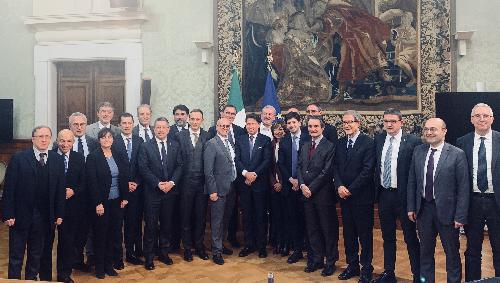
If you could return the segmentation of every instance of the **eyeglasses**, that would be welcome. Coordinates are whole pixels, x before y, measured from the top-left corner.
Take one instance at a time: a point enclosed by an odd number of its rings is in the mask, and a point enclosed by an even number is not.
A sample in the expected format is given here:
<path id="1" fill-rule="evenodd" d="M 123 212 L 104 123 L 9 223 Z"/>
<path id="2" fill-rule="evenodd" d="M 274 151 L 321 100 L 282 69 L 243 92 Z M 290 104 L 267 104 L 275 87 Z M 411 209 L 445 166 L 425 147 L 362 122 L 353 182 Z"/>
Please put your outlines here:
<path id="1" fill-rule="evenodd" d="M 477 119 L 482 119 L 480 118 L 487 119 L 493 117 L 492 115 L 486 114 L 476 114 L 471 116 Z"/>
<path id="2" fill-rule="evenodd" d="M 72 126 L 77 127 L 82 127 L 86 125 L 88 123 L 72 123 Z"/>
<path id="3" fill-rule="evenodd" d="M 442 129 L 432 127 L 430 128 L 423 128 L 423 132 L 425 133 L 426 132 L 435 133 L 439 131 L 440 130 L 446 129 L 444 128 L 440 128 Z"/>
<path id="4" fill-rule="evenodd" d="M 35 137 L 33 138 L 47 139 L 51 139 L 51 136 L 49 135 L 36 135 L 32 137 Z"/>
<path id="5" fill-rule="evenodd" d="M 401 121 L 402 120 L 383 120 L 384 123 L 389 124 L 395 124 Z"/>
<path id="6" fill-rule="evenodd" d="M 229 129 L 230 127 L 230 125 L 217 125 L 220 127 L 224 129 Z"/>
<path id="7" fill-rule="evenodd" d="M 350 121 L 343 121 L 341 122 L 345 125 L 349 125 L 355 123 L 359 122 L 358 121 L 352 120 Z"/>

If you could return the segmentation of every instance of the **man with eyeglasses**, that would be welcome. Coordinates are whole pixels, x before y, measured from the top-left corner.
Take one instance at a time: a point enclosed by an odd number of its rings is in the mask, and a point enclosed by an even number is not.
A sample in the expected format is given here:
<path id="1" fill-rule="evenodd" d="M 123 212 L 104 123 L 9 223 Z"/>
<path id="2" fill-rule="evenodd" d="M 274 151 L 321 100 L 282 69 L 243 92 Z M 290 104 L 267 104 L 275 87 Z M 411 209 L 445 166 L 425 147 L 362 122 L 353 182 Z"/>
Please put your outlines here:
<path id="1" fill-rule="evenodd" d="M 87 134 L 91 137 L 97 140 L 97 136 L 99 131 L 103 128 L 110 128 L 115 136 L 120 133 L 120 129 L 116 126 L 111 124 L 114 114 L 114 109 L 113 105 L 109 102 L 101 102 L 97 108 L 97 113 L 98 121 L 92 124 L 88 125 Z"/>
<path id="2" fill-rule="evenodd" d="M 324 137 L 335 145 L 336 144 L 338 140 L 338 136 L 336 127 L 329 124 L 325 123 L 325 126 L 323 134 Z M 306 115 L 309 116 L 322 117 L 322 109 L 316 104 L 309 104 L 306 109 Z M 302 127 L 302 132 L 307 132 L 307 125 Z"/>
<path id="3" fill-rule="evenodd" d="M 475 128 L 474 132 L 469 133 L 457 139 L 457 146 L 463 150 L 466 154 L 469 166 L 469 177 L 471 192 L 468 220 L 465 230 L 467 237 L 467 248 L 465 252 L 465 281 L 473 281 L 481 279 L 481 267 L 482 247 L 484 236 L 484 225 L 487 224 L 489 238 L 493 253 L 493 264 L 495 271 L 495 276 L 500 278 L 500 172 L 500 166 L 498 166 L 498 159 L 500 155 L 500 133 L 491 129 L 494 119 L 492 110 L 490 106 L 483 103 L 479 103 L 474 106 L 471 113 L 471 122 Z"/>
<path id="4" fill-rule="evenodd" d="M 407 211 L 409 219 L 417 224 L 418 234 L 420 241 L 420 282 L 435 283 L 435 254 L 436 238 L 439 234 L 446 257 L 447 282 L 461 282 L 461 267 L 459 235 L 459 228 L 466 224 L 469 205 L 469 178 L 467 161 L 465 153 L 460 149 L 445 142 L 445 136 L 447 131 L 445 122 L 438 118 L 430 118 L 425 122 L 424 131 L 425 144 L 415 147 L 409 173 L 407 189 Z"/>
<path id="5" fill-rule="evenodd" d="M 406 189 L 412 154 L 415 147 L 421 143 L 421 139 L 414 135 L 408 134 L 403 132 L 402 127 L 404 123 L 399 109 L 389 108 L 384 113 L 383 118 L 384 132 L 376 136 L 374 140 L 375 144 L 375 156 L 376 160 L 375 175 L 375 191 L 376 195 L 375 199 L 379 201 L 378 210 L 382 233 L 384 253 L 384 272 L 376 279 L 371 282 L 376 283 L 396 283 L 395 269 L 396 257 L 396 230 L 397 224 L 396 220 L 399 219 L 401 224 L 407 248 L 414 283 L 420 282 L 419 243 L 417 236 L 415 223 L 408 219 L 406 211 Z"/>
<path id="6" fill-rule="evenodd" d="M 8 279 L 21 279 L 21 271 L 25 253 L 27 249 L 27 257 L 25 269 L 25 280 L 37 280 L 44 241 L 49 235 L 54 226 L 62 224 L 64 213 L 66 192 L 64 178 L 65 167 L 63 158 L 55 152 L 49 151 L 52 135 L 51 129 L 46 126 L 37 126 L 32 131 L 32 138 L 33 148 L 14 154 L 7 168 L 3 194 L 3 203 L 2 220 L 9 228 L 9 254 Z"/>
<path id="7" fill-rule="evenodd" d="M 361 115 L 353 110 L 347 110 L 342 117 L 343 129 L 346 135 L 337 142 L 333 170 L 335 190 L 339 193 L 343 226 L 343 231 L 346 259 L 348 265 L 338 277 L 341 280 L 347 280 L 360 274 L 359 282 L 366 283 L 371 281 L 373 268 L 372 264 L 373 252 L 373 203 L 374 199 L 373 176 L 375 162 L 373 148 L 373 140 L 368 136 L 360 132 Z M 361 253 L 359 254 L 359 246 L 361 246 Z M 362 268 L 360 273 L 360 263 Z"/>

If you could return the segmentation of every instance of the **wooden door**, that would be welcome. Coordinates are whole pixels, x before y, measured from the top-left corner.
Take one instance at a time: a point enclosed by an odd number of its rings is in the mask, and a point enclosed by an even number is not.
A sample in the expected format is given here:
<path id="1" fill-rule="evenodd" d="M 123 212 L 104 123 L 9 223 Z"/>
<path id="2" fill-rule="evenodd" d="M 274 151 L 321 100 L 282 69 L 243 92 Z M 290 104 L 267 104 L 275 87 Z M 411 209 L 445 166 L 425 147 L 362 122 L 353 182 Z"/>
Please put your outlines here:
<path id="1" fill-rule="evenodd" d="M 61 62 L 57 63 L 58 77 L 58 106 L 57 104 L 58 130 L 68 127 L 68 117 L 75 112 L 80 112 L 85 114 L 88 119 L 88 124 L 94 123 L 98 120 L 96 114 L 98 104 L 105 101 L 111 102 L 115 109 L 112 124 L 118 124 L 118 118 L 120 114 L 124 112 L 125 104 L 125 66 L 124 61 L 88 61 L 86 62 Z"/>

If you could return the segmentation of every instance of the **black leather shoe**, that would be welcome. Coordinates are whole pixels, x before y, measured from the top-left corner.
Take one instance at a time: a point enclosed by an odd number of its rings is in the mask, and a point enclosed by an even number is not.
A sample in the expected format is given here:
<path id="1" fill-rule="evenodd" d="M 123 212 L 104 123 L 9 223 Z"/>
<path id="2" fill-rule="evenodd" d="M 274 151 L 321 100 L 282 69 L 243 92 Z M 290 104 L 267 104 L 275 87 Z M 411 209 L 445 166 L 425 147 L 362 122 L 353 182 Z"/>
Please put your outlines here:
<path id="1" fill-rule="evenodd" d="M 259 251 L 259 255 L 258 253 L 259 258 L 266 258 L 268 254 L 267 253 L 266 249 L 264 248 L 265 249 L 260 249 Z"/>
<path id="2" fill-rule="evenodd" d="M 335 271 L 336 270 L 335 265 L 326 265 L 324 269 L 322 270 L 321 275 L 321 276 L 326 277 L 333 275 L 333 274 Z"/>
<path id="3" fill-rule="evenodd" d="M 167 265 L 171 265 L 173 264 L 173 260 L 167 255 L 169 254 L 163 254 L 165 255 L 160 255 L 158 259 L 161 262 Z"/>
<path id="4" fill-rule="evenodd" d="M 282 257 L 284 257 L 289 255 L 289 248 L 287 247 L 283 247 L 280 251 L 281 258 Z"/>
<path id="5" fill-rule="evenodd" d="M 79 262 L 81 263 L 76 263 L 73 265 L 73 269 L 78 270 L 83 272 L 88 273 L 91 271 L 91 267 L 84 263 L 85 262 Z"/>
<path id="6" fill-rule="evenodd" d="M 96 278 L 100 279 L 104 279 L 105 277 L 105 272 L 103 271 L 96 271 L 95 274 Z"/>
<path id="7" fill-rule="evenodd" d="M 205 250 L 203 249 L 197 249 L 195 252 L 198 257 L 203 260 L 208 260 L 209 258 L 209 257 Z"/>
<path id="8" fill-rule="evenodd" d="M 355 276 L 359 276 L 360 274 L 360 270 L 359 265 L 348 265 L 347 268 L 342 271 L 343 272 L 339 274 L 338 279 L 341 280 L 347 280 Z"/>
<path id="9" fill-rule="evenodd" d="M 184 252 L 184 260 L 188 262 L 194 261 L 193 260 L 193 258 L 192 253 L 190 249 L 185 249 Z"/>
<path id="10" fill-rule="evenodd" d="M 233 248 L 240 248 L 241 246 L 241 244 L 236 240 L 229 240 L 229 242 Z"/>
<path id="11" fill-rule="evenodd" d="M 387 271 L 387 270 L 380 274 L 380 275 L 378 278 L 371 281 L 373 283 L 396 283 L 397 281 L 395 275 L 393 271 Z"/>
<path id="12" fill-rule="evenodd" d="M 70 283 L 74 283 L 74 280 L 69 276 L 65 277 L 62 277 L 64 278 L 58 277 L 57 280 L 59 282 Z"/>
<path id="13" fill-rule="evenodd" d="M 273 247 L 273 249 L 272 253 L 275 254 L 280 254 L 281 250 L 282 249 L 278 246 L 274 246 L 276 247 Z"/>
<path id="14" fill-rule="evenodd" d="M 324 263 L 319 262 L 317 263 L 308 264 L 304 270 L 304 272 L 309 273 L 313 272 L 319 269 L 324 268 Z"/>
<path id="15" fill-rule="evenodd" d="M 145 266 L 145 269 L 150 271 L 155 269 L 154 263 L 152 262 L 146 262 L 144 266 Z"/>
<path id="16" fill-rule="evenodd" d="M 120 261 L 119 261 L 115 263 L 114 262 L 113 268 L 117 270 L 123 270 L 124 268 L 124 264 L 122 260 Z"/>
<path id="17" fill-rule="evenodd" d="M 224 260 L 221 254 L 214 254 L 213 257 L 213 261 L 215 264 L 222 265 L 224 264 Z"/>
<path id="18" fill-rule="evenodd" d="M 115 269 L 114 269 L 111 267 L 107 268 L 105 268 L 105 271 L 106 275 L 111 276 L 118 276 L 118 274 Z"/>
<path id="19" fill-rule="evenodd" d="M 135 254 L 136 257 L 144 257 L 144 254 L 142 249 L 136 249 Z"/>
<path id="20" fill-rule="evenodd" d="M 372 273 L 370 272 L 368 273 L 361 273 L 358 283 L 370 283 L 372 280 Z"/>
<path id="21" fill-rule="evenodd" d="M 223 245 L 223 249 L 222 253 L 225 255 L 231 255 L 233 254 L 233 250 L 230 249 L 224 246 Z"/>
<path id="22" fill-rule="evenodd" d="M 294 251 L 291 256 L 287 259 L 287 263 L 292 264 L 297 262 L 302 259 L 303 259 L 303 255 L 302 252 L 296 251 Z"/>
<path id="23" fill-rule="evenodd" d="M 126 257 L 126 262 L 127 262 L 133 265 L 143 265 L 144 263 L 144 261 L 135 255 L 130 255 Z"/>
<path id="24" fill-rule="evenodd" d="M 253 248 L 245 247 L 239 252 L 239 257 L 245 257 L 254 252 L 255 250 Z"/>

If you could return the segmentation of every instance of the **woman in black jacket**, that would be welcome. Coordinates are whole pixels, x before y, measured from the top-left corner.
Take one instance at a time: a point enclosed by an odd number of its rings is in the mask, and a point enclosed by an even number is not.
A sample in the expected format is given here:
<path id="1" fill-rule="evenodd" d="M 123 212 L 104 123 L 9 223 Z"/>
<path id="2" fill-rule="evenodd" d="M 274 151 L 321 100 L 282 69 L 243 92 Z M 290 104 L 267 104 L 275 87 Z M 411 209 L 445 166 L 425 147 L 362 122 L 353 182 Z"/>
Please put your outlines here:
<path id="1" fill-rule="evenodd" d="M 104 128 L 99 131 L 98 136 L 100 147 L 87 156 L 87 178 L 91 204 L 95 209 L 94 222 L 95 240 L 94 238 L 95 262 L 95 274 L 97 278 L 104 279 L 105 275 L 114 276 L 118 276 L 117 272 L 113 268 L 112 260 L 114 241 L 119 241 L 119 231 L 123 216 L 123 208 L 127 205 L 128 185 L 128 164 L 123 155 L 111 149 L 113 141 L 113 133 L 109 128 Z"/>

